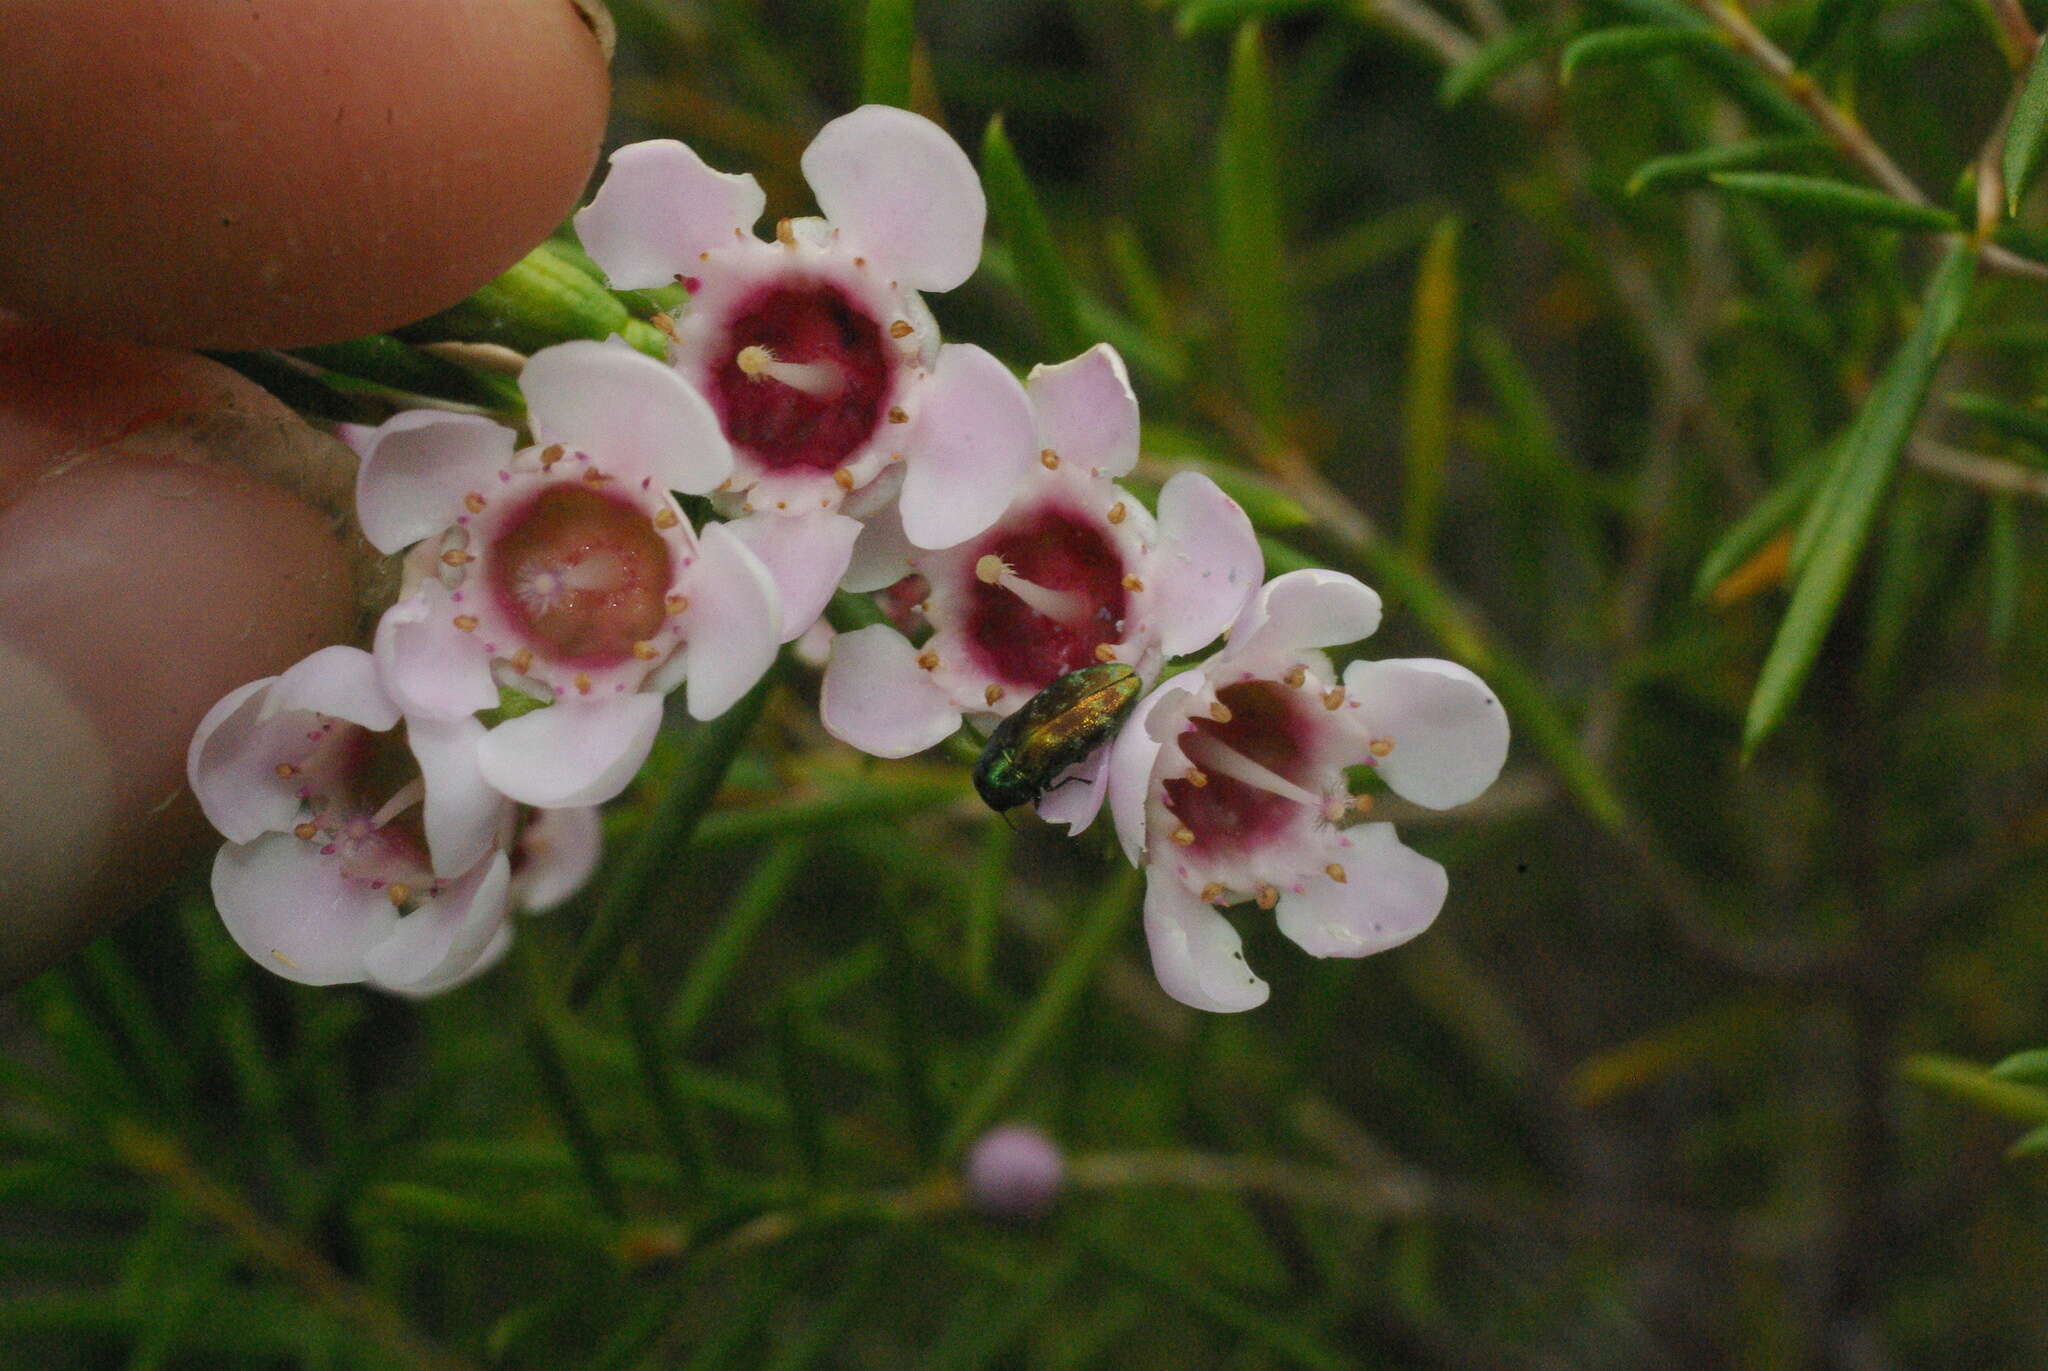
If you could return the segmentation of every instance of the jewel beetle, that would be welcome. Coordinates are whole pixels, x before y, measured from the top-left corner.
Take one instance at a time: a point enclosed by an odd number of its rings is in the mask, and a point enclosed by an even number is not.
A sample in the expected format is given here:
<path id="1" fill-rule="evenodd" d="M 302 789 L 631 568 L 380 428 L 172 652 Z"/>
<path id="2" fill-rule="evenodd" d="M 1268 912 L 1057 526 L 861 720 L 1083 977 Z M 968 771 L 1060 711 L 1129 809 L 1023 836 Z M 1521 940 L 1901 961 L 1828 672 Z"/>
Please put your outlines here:
<path id="1" fill-rule="evenodd" d="M 1000 812 L 1040 799 L 1066 769 L 1079 762 L 1112 738 L 1134 708 L 1142 691 L 1141 679 L 1128 663 L 1110 662 L 1078 669 L 1054 680 L 999 723 L 991 733 L 975 767 L 972 778 L 979 795 L 993 809 Z"/>

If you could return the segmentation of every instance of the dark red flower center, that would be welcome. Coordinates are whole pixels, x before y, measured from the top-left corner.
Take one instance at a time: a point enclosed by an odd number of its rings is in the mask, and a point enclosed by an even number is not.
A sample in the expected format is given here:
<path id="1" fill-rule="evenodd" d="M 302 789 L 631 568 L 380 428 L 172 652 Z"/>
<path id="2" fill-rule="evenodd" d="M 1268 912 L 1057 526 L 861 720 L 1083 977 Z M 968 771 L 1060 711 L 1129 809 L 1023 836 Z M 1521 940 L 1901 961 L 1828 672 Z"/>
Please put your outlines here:
<path id="1" fill-rule="evenodd" d="M 1068 672 L 1097 663 L 1096 646 L 1121 640 L 1128 593 L 1122 583 L 1125 572 L 1121 553 L 1091 520 L 1064 511 L 1041 507 L 1019 523 L 1002 525 L 981 543 L 969 565 L 972 578 L 966 632 L 987 674 L 999 681 L 1034 693 Z M 1016 577 L 1071 603 L 1067 612 L 1049 616 L 1007 586 L 974 576 L 972 568 L 993 555 Z"/>
<path id="2" fill-rule="evenodd" d="M 711 397 L 729 439 L 774 472 L 798 467 L 830 472 L 869 441 L 882 420 L 891 382 L 892 362 L 880 324 L 836 286 L 820 281 L 798 286 L 766 286 L 735 309 L 711 376 Z M 804 369 L 798 385 L 779 380 L 765 365 Z"/>
<path id="3" fill-rule="evenodd" d="M 637 643 L 652 638 L 663 622 L 671 573 L 670 552 L 646 513 L 629 502 L 582 483 L 546 486 L 499 534 L 487 559 L 489 585 L 502 611 L 523 631 L 536 653 L 565 667 L 602 668 L 619 664 Z"/>
<path id="4" fill-rule="evenodd" d="M 1195 837 L 1187 850 L 1204 854 L 1232 854 L 1248 850 L 1296 821 L 1302 803 L 1201 764 L 1204 738 L 1307 790 L 1316 789 L 1311 762 L 1303 751 L 1312 725 L 1299 692 L 1288 691 L 1268 681 L 1256 680 L 1223 687 L 1216 696 L 1231 714 L 1227 723 L 1198 715 L 1188 726 L 1195 739 L 1183 738 L 1183 748 L 1207 779 L 1201 787 L 1181 778 L 1165 781 L 1166 806 Z"/>

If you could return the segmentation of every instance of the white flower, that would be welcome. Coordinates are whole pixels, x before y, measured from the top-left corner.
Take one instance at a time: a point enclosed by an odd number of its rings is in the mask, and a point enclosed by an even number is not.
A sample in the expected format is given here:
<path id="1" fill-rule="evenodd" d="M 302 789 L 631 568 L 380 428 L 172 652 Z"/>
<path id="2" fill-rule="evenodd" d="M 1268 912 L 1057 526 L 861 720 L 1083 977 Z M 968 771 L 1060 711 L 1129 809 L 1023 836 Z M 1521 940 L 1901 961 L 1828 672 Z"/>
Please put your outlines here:
<path id="1" fill-rule="evenodd" d="M 705 403 L 662 364 L 615 342 L 570 342 L 535 353 L 520 375 L 535 443 L 517 452 L 514 432 L 485 418 L 428 411 L 408 411 L 359 439 L 358 514 L 369 541 L 387 553 L 408 548 L 408 594 L 382 616 L 375 643 L 388 688 L 410 720 L 455 721 L 498 707 L 500 684 L 549 704 L 495 724 L 477 745 L 482 774 L 503 795 L 547 809 L 596 804 L 617 795 L 644 761 L 662 717 L 661 695 L 688 679 L 688 710 L 700 720 L 721 714 L 756 682 L 774 658 L 783 623 L 776 584 L 757 556 L 725 525 L 712 525 L 698 538 L 669 491 L 707 491 L 730 471 L 730 453 Z"/>
<path id="2" fill-rule="evenodd" d="M 409 721 L 410 755 L 395 728 L 400 716 L 368 653 L 338 645 L 314 653 L 279 676 L 253 682 L 223 697 L 202 720 L 188 749 L 187 777 L 209 820 L 229 839 L 216 857 L 211 881 L 216 904 L 232 937 L 253 957 L 275 973 L 310 985 L 365 981 L 410 995 L 443 991 L 490 966 L 509 943 L 508 909 L 554 903 L 585 878 L 593 861 L 594 816 L 569 811 L 523 827 L 518 809 L 487 787 L 476 769 L 477 721 Z M 523 897 L 513 889 L 516 849 Z"/>
<path id="3" fill-rule="evenodd" d="M 1102 344 L 1066 363 L 1034 369 L 1028 384 L 1040 460 L 1011 503 L 989 528 L 948 549 L 919 550 L 877 519 L 864 534 L 847 584 L 856 589 L 880 588 L 913 573 L 925 581 L 922 614 L 934 631 L 919 648 L 888 626 L 868 627 L 836 638 L 820 701 L 825 726 L 835 736 L 877 756 L 904 756 L 935 744 L 958 728 L 964 716 L 987 721 L 1005 716 L 1061 675 L 1105 661 L 1122 661 L 1150 680 L 1170 657 L 1201 649 L 1230 623 L 1257 585 L 1263 561 L 1249 519 L 1206 476 L 1178 474 L 1161 490 L 1159 520 L 1113 481 L 1131 469 L 1138 454 L 1138 407 L 1116 351 Z M 1078 830 L 1091 821 L 1102 801 L 1100 756 L 1079 768 L 1084 784 L 1059 787 L 1041 803 L 1041 812 Z"/>
<path id="4" fill-rule="evenodd" d="M 1263 587 L 1239 617 L 1227 647 L 1196 669 L 1172 678 L 1142 700 L 1113 746 L 1109 766 L 1109 805 L 1124 852 L 1148 873 L 1144 922 L 1156 974 L 1169 995 L 1199 1009 L 1236 1012 L 1264 1003 L 1269 989 L 1244 963 L 1239 935 L 1217 908 L 1249 900 L 1274 911 L 1280 930 L 1314 956 L 1363 956 L 1406 942 L 1433 922 L 1448 891 L 1444 868 L 1399 843 L 1389 823 L 1344 824 L 1356 811 L 1344 769 L 1369 764 L 1398 796 L 1435 809 L 1474 799 L 1497 777 L 1508 747 L 1508 720 L 1491 690 L 1465 668 L 1435 658 L 1353 662 L 1339 684 L 1323 648 L 1368 637 L 1380 620 L 1378 595 L 1351 577 L 1316 569 L 1282 575 Z"/>
<path id="5" fill-rule="evenodd" d="M 825 218 L 780 220 L 773 242 L 751 234 L 766 199 L 752 175 L 719 174 L 679 141 L 648 141 L 618 149 L 599 195 L 575 219 L 583 244 L 616 288 L 640 288 L 681 282 L 692 297 L 674 325 L 673 365 L 709 403 L 732 446 L 736 468 L 722 498 L 733 512 L 797 520 L 805 532 L 772 528 L 746 534 L 798 554 L 792 561 L 757 546 L 783 585 L 791 638 L 810 623 L 801 611 L 839 580 L 852 544 L 851 521 L 900 501 L 902 527 L 920 547 L 948 546 L 983 529 L 1000 513 L 1035 456 L 1029 408 L 1015 379 L 989 353 L 971 346 L 943 345 L 918 291 L 952 289 L 971 275 L 979 260 L 986 200 L 967 156 L 941 128 L 907 110 L 867 105 L 829 123 L 804 152 L 801 166 Z"/>

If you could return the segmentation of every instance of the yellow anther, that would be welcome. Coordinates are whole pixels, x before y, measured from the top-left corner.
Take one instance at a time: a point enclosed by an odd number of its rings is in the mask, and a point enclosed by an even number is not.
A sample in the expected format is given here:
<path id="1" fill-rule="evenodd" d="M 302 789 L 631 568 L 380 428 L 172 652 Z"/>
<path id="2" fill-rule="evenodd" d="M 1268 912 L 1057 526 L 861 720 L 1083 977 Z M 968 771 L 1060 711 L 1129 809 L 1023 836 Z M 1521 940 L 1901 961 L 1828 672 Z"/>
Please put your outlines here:
<path id="1" fill-rule="evenodd" d="M 665 610 L 670 615 L 678 615 L 686 611 L 689 607 L 690 602 L 687 596 L 675 593 L 670 593 L 665 598 Z"/>
<path id="2" fill-rule="evenodd" d="M 1127 515 L 1127 509 L 1125 504 L 1119 501 L 1108 510 L 1106 516 L 1109 523 L 1113 525 L 1119 525 L 1124 521 Z"/>
<path id="3" fill-rule="evenodd" d="M 1117 661 L 1117 649 L 1115 645 L 1107 643 L 1100 643 L 1094 650 L 1094 655 L 1099 662 L 1106 663 Z"/>
<path id="4" fill-rule="evenodd" d="M 1182 779 L 1192 786 L 1198 788 L 1206 787 L 1209 782 L 1207 774 L 1197 767 L 1190 767 Z"/>
<path id="5" fill-rule="evenodd" d="M 1121 586 L 1129 592 L 1141 592 L 1145 589 L 1142 580 L 1134 574 L 1126 574 L 1121 579 Z"/>
<path id="6" fill-rule="evenodd" d="M 276 765 L 275 774 L 281 779 L 290 779 L 298 775 L 298 768 L 290 763 L 281 762 Z"/>
<path id="7" fill-rule="evenodd" d="M 1234 716 L 1229 707 L 1219 700 L 1211 702 L 1207 712 L 1210 718 L 1217 723 L 1229 723 Z"/>
<path id="8" fill-rule="evenodd" d="M 513 654 L 509 661 L 514 670 L 523 674 L 529 670 L 532 664 L 533 656 L 531 649 L 522 647 Z"/>
<path id="9" fill-rule="evenodd" d="M 1261 884 L 1256 889 L 1255 899 L 1259 908 L 1269 910 L 1275 907 L 1280 896 L 1278 889 L 1268 884 Z"/>
<path id="10" fill-rule="evenodd" d="M 888 330 L 889 336 L 893 339 L 900 340 L 915 332 L 913 327 L 907 320 L 899 319 L 891 323 Z"/>
<path id="11" fill-rule="evenodd" d="M 634 643 L 631 649 L 633 655 L 640 660 L 654 660 L 658 655 L 658 649 L 652 641 L 646 640 L 641 640 Z"/>
<path id="12" fill-rule="evenodd" d="M 1374 757 L 1383 758 L 1391 753 L 1394 748 L 1394 741 L 1389 738 L 1380 738 L 1370 741 L 1369 750 Z"/>
<path id="13" fill-rule="evenodd" d="M 1199 898 L 1205 903 L 1216 904 L 1222 901 L 1227 892 L 1225 887 L 1221 883 L 1211 882 L 1202 887 Z"/>
<path id="14" fill-rule="evenodd" d="M 540 454 L 539 459 L 544 471 L 549 470 L 565 456 L 565 447 L 558 443 L 547 446 Z"/>
<path id="15" fill-rule="evenodd" d="M 984 694 L 986 703 L 991 706 L 996 705 L 1006 696 L 1006 688 L 999 684 L 991 684 L 986 687 Z"/>
<path id="16" fill-rule="evenodd" d="M 1321 699 L 1326 710 L 1334 711 L 1342 706 L 1345 700 L 1345 690 L 1341 687 L 1334 687 L 1322 694 Z"/>
<path id="17" fill-rule="evenodd" d="M 592 681 L 588 674 L 579 672 L 573 679 L 573 683 L 578 693 L 588 695 L 592 688 Z"/>
<path id="18" fill-rule="evenodd" d="M 665 530 L 675 528 L 681 521 L 680 516 L 673 507 L 663 506 L 654 516 L 652 522 L 655 528 L 659 530 Z"/>
<path id="19" fill-rule="evenodd" d="M 785 247 L 794 248 L 796 244 L 791 219 L 783 218 L 778 221 L 776 231 L 777 241 Z"/>
<path id="20" fill-rule="evenodd" d="M 1343 865 L 1332 862 L 1325 867 L 1326 874 L 1334 881 L 1338 883 L 1346 883 L 1348 878 Z"/>
<path id="21" fill-rule="evenodd" d="M 1048 470 L 1057 469 L 1060 460 L 1054 449 L 1046 448 L 1041 450 L 1040 459 L 1043 466 Z"/>
<path id="22" fill-rule="evenodd" d="M 481 513 L 486 506 L 486 502 L 481 494 L 474 492 L 469 492 L 464 497 L 463 503 L 467 511 L 472 514 Z"/>
<path id="23" fill-rule="evenodd" d="M 834 472 L 833 477 L 834 482 L 842 491 L 850 491 L 854 485 L 854 478 L 848 470 L 841 468 Z"/>
<path id="24" fill-rule="evenodd" d="M 1368 793 L 1352 796 L 1350 803 L 1353 812 L 1362 815 L 1369 813 L 1376 803 L 1376 797 Z"/>
<path id="25" fill-rule="evenodd" d="M 466 614 L 454 616 L 453 623 L 458 630 L 466 633 L 475 631 L 479 622 L 475 616 Z"/>
<path id="26" fill-rule="evenodd" d="M 319 830 L 316 824 L 309 821 L 298 824 L 293 830 L 294 836 L 302 840 L 310 840 L 316 836 Z"/>
<path id="27" fill-rule="evenodd" d="M 671 341 L 681 341 L 675 322 L 671 316 L 665 313 L 657 313 L 651 316 L 650 322 Z"/>
<path id="28" fill-rule="evenodd" d="M 936 652 L 928 649 L 917 656 L 916 663 L 921 669 L 929 672 L 937 669 L 940 664 L 940 658 Z"/>
<path id="29" fill-rule="evenodd" d="M 466 551 L 458 548 L 451 548 L 442 552 L 440 559 L 442 563 L 450 567 L 460 567 L 467 564 L 472 558 Z"/>
<path id="30" fill-rule="evenodd" d="M 1306 669 L 1304 665 L 1297 664 L 1289 669 L 1282 677 L 1284 684 L 1291 688 L 1301 688 L 1306 680 Z"/>
<path id="31" fill-rule="evenodd" d="M 889 423 L 896 424 L 903 424 L 909 422 L 909 416 L 906 410 L 899 406 L 891 406 L 887 412 L 886 418 Z"/>
<path id="32" fill-rule="evenodd" d="M 1192 830 L 1183 825 L 1174 829 L 1170 836 L 1171 840 L 1175 845 L 1184 846 L 1189 846 L 1193 844 L 1196 836 Z"/>
<path id="33" fill-rule="evenodd" d="M 387 897 L 394 906 L 401 906 L 413 895 L 410 887 L 402 883 L 393 882 L 386 889 Z"/>

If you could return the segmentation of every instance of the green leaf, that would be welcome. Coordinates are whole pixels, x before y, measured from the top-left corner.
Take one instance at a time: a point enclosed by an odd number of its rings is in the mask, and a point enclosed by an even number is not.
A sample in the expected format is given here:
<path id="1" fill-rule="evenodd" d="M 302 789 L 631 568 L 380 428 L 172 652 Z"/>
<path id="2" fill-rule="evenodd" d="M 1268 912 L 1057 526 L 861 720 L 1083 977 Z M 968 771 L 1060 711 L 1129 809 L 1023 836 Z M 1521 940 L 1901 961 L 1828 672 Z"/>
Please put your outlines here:
<path id="1" fill-rule="evenodd" d="M 1990 1074 L 1998 1079 L 2031 1085 L 2048 1086 L 2048 1048 L 2038 1048 L 2021 1051 L 2006 1057 L 1990 1068 Z"/>
<path id="2" fill-rule="evenodd" d="M 2040 452 L 2048 452 L 2048 412 L 1972 392 L 1953 392 L 1944 396 L 1944 402 L 1949 408 L 1978 421 L 2008 437 L 2018 439 Z"/>
<path id="3" fill-rule="evenodd" d="M 1057 964 L 1044 979 L 1038 996 L 1012 1027 L 989 1068 L 951 1122 L 942 1152 L 956 1157 L 995 1120 L 1031 1063 L 1047 1048 L 1127 926 L 1143 879 L 1136 869 L 1121 866 L 1084 917 Z"/>
<path id="4" fill-rule="evenodd" d="M 1333 8 L 1331 0 L 1186 0 L 1177 15 L 1176 29 L 1183 36 L 1193 36 L 1239 26 L 1249 21 L 1284 17 L 1313 10 Z"/>
<path id="5" fill-rule="evenodd" d="M 1625 193 L 1633 197 L 1655 188 L 1699 182 L 1716 172 L 1734 170 L 1771 162 L 1810 158 L 1830 154 L 1833 145 L 1824 138 L 1813 136 L 1791 136 L 1739 140 L 1692 151 L 1657 157 L 1641 164 L 1626 183 Z"/>
<path id="6" fill-rule="evenodd" d="M 1721 189 L 1833 222 L 1866 224 L 1882 227 L 1934 231 L 1957 231 L 1961 227 L 1954 215 L 1932 205 L 1915 205 L 1887 194 L 1825 178 L 1775 172 L 1722 172 L 1709 174 L 1708 179 Z"/>
<path id="7" fill-rule="evenodd" d="M 2033 1086 L 1999 1078 L 1976 1063 L 1937 1054 L 1917 1054 L 1905 1058 L 1900 1071 L 1907 1080 L 2000 1115 L 2029 1124 L 2048 1124 L 2048 1094 Z"/>
<path id="8" fill-rule="evenodd" d="M 1823 452 L 1805 460 L 1745 512 L 1718 540 L 1700 564 L 1693 585 L 1694 601 L 1704 603 L 1711 598 L 1716 587 L 1764 547 L 1772 537 L 1789 525 L 1802 506 L 1811 498 L 1829 468 Z"/>
<path id="9" fill-rule="evenodd" d="M 1644 60 L 1676 53 L 1702 54 L 1725 51 L 1725 41 L 1713 30 L 1702 27 L 1650 24 L 1601 28 L 1578 36 L 1565 47 L 1559 58 L 1559 81 L 1568 85 L 1580 67 L 1586 64 Z"/>
<path id="10" fill-rule="evenodd" d="M 2048 146 L 2048 63 L 2037 48 L 2018 98 L 2014 104 L 2005 137 L 2001 167 L 2006 193 L 2008 214 L 2016 213 L 2021 196 L 2038 168 L 2044 146 Z"/>
<path id="11" fill-rule="evenodd" d="M 543 1097 L 555 1115 L 565 1141 L 577 1161 L 581 1175 L 603 1213 L 616 1221 L 625 1218 L 624 1198 L 610 1169 L 604 1142 L 574 1086 L 549 1021 L 547 1007 L 536 994 L 525 1030 L 526 1043 Z"/>
<path id="12" fill-rule="evenodd" d="M 1448 458 L 1453 414 L 1458 315 L 1457 251 L 1461 224 L 1455 216 L 1442 220 L 1432 234 L 1423 255 L 1412 301 L 1407 375 L 1403 409 L 1405 474 L 1402 529 L 1405 546 L 1417 557 L 1426 557 L 1435 530 Z"/>
<path id="13" fill-rule="evenodd" d="M 912 57 L 915 44 L 914 0 L 869 0 L 864 26 L 862 56 L 862 102 L 908 108 L 910 104 Z"/>
<path id="14" fill-rule="evenodd" d="M 543 242 L 508 270 L 453 307 L 400 332 L 415 340 L 452 339 L 496 343 L 526 352 L 571 339 L 604 339 L 616 333 L 641 350 L 665 358 L 667 340 L 649 324 L 633 318 L 626 307 L 567 253 L 552 243 Z"/>
<path id="15" fill-rule="evenodd" d="M 1935 369 L 1962 315 L 1975 275 L 1975 254 L 1967 243 L 1955 243 L 1928 284 L 1919 320 L 1881 375 L 1841 443 L 1825 490 L 1809 518 L 1813 532 L 1810 551 L 1802 559 L 1795 548 L 1796 581 L 1787 613 L 1760 674 L 1745 726 L 1744 755 L 1748 756 L 1783 720 L 1809 673 L 1868 540 L 1890 481 L 1923 403 Z"/>
<path id="16" fill-rule="evenodd" d="M 1251 411 L 1271 426 L 1287 411 L 1286 367 L 1290 350 L 1291 312 L 1280 200 L 1280 156 L 1275 132 L 1270 74 L 1259 29 L 1249 24 L 1239 29 L 1233 51 L 1219 142 L 1216 174 L 1218 233 L 1216 269 L 1221 280 L 1241 382 Z"/>
<path id="17" fill-rule="evenodd" d="M 2042 1125 L 2025 1134 L 2008 1148 L 2006 1155 L 2009 1160 L 2023 1160 L 2038 1156 L 2048 1152 L 2048 1125 Z"/>
<path id="18" fill-rule="evenodd" d="M 659 876 L 679 861 L 774 688 L 772 672 L 726 713 L 690 734 L 688 754 L 631 847 L 618 861 L 576 952 L 566 994 L 573 1005 L 586 1001 L 617 963 L 626 946 L 637 937 L 641 926 L 663 906 L 649 897 Z"/>
<path id="19" fill-rule="evenodd" d="M 758 932 L 782 906 L 792 884 L 810 856 L 810 843 L 802 837 L 786 837 L 763 857 L 733 899 L 718 924 L 699 946 L 666 1010 L 662 1035 L 670 1053 L 686 1053 L 698 1028 L 706 1022 Z"/>
<path id="20" fill-rule="evenodd" d="M 1088 346 L 1088 335 L 1081 322 L 1078 294 L 1052 235 L 1048 218 L 1008 138 L 1000 115 L 991 118 L 983 140 L 982 173 L 997 234 L 1012 252 L 1019 286 L 1057 354 L 1066 358 Z"/>
<path id="21" fill-rule="evenodd" d="M 1536 55 L 1548 36 L 1548 29 L 1540 23 L 1529 23 L 1505 31 L 1483 44 L 1469 56 L 1447 70 L 1438 88 L 1438 101 L 1445 107 L 1454 107 L 1489 90 L 1508 72 Z"/>

